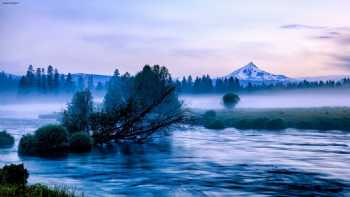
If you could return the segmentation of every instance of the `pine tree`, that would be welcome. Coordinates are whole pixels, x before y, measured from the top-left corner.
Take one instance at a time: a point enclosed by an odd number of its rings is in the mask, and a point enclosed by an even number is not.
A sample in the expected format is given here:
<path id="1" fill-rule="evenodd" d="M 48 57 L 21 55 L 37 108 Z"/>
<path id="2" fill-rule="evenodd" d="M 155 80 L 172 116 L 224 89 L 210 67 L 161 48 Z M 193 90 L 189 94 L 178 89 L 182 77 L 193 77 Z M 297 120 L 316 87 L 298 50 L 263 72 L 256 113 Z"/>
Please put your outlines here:
<path id="1" fill-rule="evenodd" d="M 60 84 L 60 78 L 59 80 L 60 75 L 57 68 L 56 70 L 55 68 L 54 73 L 54 79 L 53 81 L 55 93 L 58 93 L 59 92 Z"/>
<path id="2" fill-rule="evenodd" d="M 90 91 L 94 90 L 94 86 L 93 75 L 89 75 L 88 78 L 88 88 Z"/>
<path id="3" fill-rule="evenodd" d="M 48 92 L 52 92 L 54 88 L 54 73 L 53 68 L 50 64 L 47 69 L 47 84 Z"/>

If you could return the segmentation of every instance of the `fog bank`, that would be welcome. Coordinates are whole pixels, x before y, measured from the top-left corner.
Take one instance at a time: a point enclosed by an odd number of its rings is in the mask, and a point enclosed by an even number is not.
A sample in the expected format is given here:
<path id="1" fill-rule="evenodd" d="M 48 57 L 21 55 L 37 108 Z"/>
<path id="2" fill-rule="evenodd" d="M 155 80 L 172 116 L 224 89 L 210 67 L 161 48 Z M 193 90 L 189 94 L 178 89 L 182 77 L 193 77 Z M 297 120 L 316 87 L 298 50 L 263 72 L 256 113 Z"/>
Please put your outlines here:
<path id="1" fill-rule="evenodd" d="M 350 92 L 310 92 L 297 91 L 293 92 L 264 93 L 254 94 L 241 94 L 239 95 L 241 99 L 236 108 L 298 108 L 321 107 L 335 107 L 350 106 Z M 221 101 L 223 95 L 183 95 L 179 97 L 184 103 L 185 107 L 191 108 L 206 109 L 222 109 L 224 108 Z"/>

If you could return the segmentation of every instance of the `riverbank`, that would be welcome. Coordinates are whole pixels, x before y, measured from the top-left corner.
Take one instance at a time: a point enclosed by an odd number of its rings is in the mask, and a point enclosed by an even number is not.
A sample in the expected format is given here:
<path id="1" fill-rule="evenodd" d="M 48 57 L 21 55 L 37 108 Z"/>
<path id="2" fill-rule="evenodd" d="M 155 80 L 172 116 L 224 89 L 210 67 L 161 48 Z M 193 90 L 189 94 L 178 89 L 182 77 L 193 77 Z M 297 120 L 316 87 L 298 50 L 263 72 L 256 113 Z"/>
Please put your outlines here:
<path id="1" fill-rule="evenodd" d="M 192 112 L 192 119 L 191 124 L 199 125 L 203 125 L 209 128 L 218 129 L 228 127 L 232 127 L 240 129 L 259 129 L 278 130 L 288 128 L 320 130 L 333 130 L 350 131 L 350 107 L 321 107 L 317 108 L 244 108 L 239 108 L 232 110 L 218 110 L 214 111 L 194 110 Z"/>
<path id="2" fill-rule="evenodd" d="M 71 191 L 67 188 L 61 187 L 55 187 L 51 188 L 45 185 L 39 184 L 34 184 L 36 185 L 24 186 L 8 186 L 0 185 L 0 196 L 9 197 L 37 197 L 46 196 L 51 197 L 49 196 L 56 197 L 78 197 L 75 193 Z M 82 196 L 84 195 L 79 195 Z"/>

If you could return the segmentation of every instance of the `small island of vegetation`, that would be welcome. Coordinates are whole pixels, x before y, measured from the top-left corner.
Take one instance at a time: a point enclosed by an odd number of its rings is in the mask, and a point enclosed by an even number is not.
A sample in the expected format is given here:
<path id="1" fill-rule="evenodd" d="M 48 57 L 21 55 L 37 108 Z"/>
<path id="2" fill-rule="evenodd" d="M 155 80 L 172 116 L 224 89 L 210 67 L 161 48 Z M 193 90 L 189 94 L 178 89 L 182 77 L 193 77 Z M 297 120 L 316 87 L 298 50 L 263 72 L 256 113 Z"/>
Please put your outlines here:
<path id="1" fill-rule="evenodd" d="M 8 131 L 1 131 L 0 134 L 0 148 L 4 148 L 13 146 L 15 141 L 14 137 L 8 133 L 6 132 Z"/>

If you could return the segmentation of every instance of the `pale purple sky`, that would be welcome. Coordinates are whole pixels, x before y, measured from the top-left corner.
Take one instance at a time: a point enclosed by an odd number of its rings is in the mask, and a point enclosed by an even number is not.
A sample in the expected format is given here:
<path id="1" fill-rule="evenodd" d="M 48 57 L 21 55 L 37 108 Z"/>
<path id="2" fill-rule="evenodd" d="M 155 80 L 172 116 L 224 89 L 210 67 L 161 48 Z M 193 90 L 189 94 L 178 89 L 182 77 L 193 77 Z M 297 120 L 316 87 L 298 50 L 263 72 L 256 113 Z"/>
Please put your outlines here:
<path id="1" fill-rule="evenodd" d="M 154 0 L 92 0 L 86 1 L 80 0 L 40 1 L 22 0 L 10 1 L 0 0 L 0 70 L 18 74 L 23 73 L 29 64 L 44 67 L 50 64 L 59 68 L 61 72 L 111 74 L 117 66 L 122 72 L 128 71 L 135 74 L 145 64 L 160 64 L 168 67 L 174 76 L 210 74 L 212 76 L 223 76 L 253 60 L 261 68 L 274 73 L 287 75 L 292 77 L 343 74 L 350 74 L 350 0 L 344 0 L 241 0 L 178 0 L 174 1 Z M 9 4 L 4 2 L 19 2 L 16 4 Z"/>

